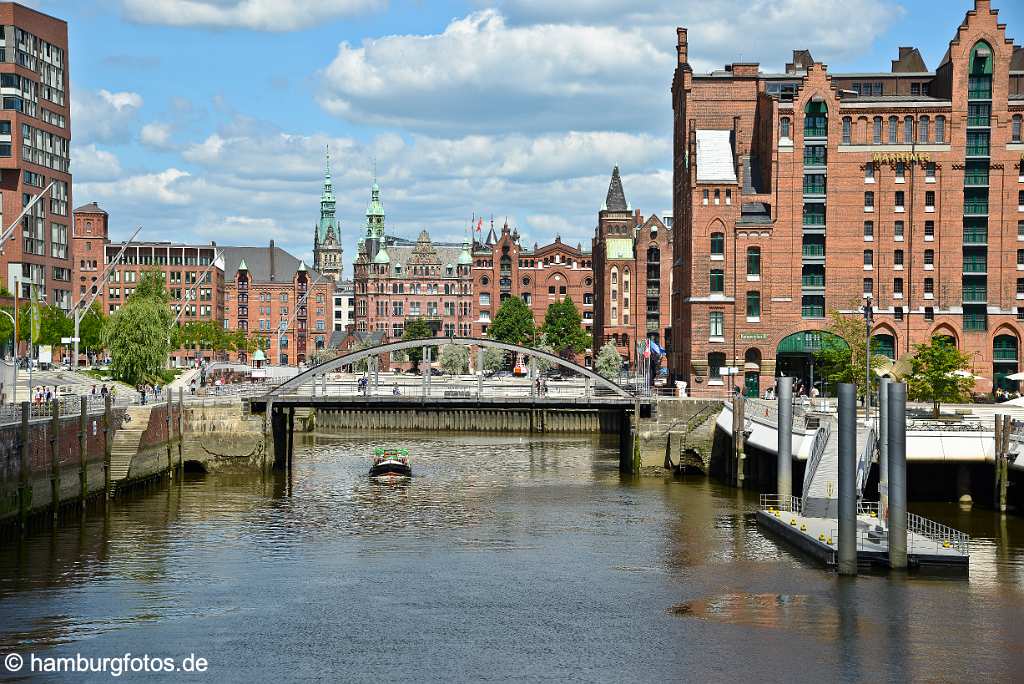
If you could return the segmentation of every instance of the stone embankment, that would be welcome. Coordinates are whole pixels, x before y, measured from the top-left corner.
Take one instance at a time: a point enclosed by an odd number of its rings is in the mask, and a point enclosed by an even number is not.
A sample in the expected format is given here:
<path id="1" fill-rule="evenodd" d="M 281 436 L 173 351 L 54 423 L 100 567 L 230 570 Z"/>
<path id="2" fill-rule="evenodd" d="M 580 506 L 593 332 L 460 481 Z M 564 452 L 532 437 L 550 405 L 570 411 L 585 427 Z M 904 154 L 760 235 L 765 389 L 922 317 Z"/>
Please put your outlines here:
<path id="1" fill-rule="evenodd" d="M 679 471 L 691 471 L 708 472 L 715 432 L 715 422 L 722 409 L 722 402 L 718 400 L 686 399 L 658 399 L 651 418 L 641 419 L 638 430 L 640 458 L 642 467 L 662 467 Z"/>

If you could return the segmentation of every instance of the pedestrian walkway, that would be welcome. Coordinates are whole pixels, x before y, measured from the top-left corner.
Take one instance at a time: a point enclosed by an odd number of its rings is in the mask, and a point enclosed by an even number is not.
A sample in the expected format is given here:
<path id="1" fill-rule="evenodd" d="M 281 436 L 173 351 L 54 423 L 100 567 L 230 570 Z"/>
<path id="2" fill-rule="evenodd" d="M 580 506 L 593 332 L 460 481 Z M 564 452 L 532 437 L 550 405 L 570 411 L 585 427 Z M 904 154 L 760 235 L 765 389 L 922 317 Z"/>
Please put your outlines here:
<path id="1" fill-rule="evenodd" d="M 132 460 L 138 452 L 143 434 L 148 426 L 152 406 L 132 406 L 127 409 L 126 416 L 127 420 L 125 425 L 115 432 L 114 438 L 111 448 L 111 482 L 116 482 L 124 480 L 129 476 Z"/>

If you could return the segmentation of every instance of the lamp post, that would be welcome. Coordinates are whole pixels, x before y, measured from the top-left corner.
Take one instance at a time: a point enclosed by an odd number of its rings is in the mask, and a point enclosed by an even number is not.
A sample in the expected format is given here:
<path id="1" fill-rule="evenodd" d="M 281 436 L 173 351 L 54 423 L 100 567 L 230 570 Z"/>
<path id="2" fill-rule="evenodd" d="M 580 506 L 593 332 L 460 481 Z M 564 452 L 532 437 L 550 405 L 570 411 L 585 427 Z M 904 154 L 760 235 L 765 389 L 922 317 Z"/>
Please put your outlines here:
<path id="1" fill-rule="evenodd" d="M 17 327 L 15 319 L 13 315 L 5 310 L 0 310 L 0 314 L 1 312 L 11 320 L 13 330 L 12 337 L 12 346 L 13 368 L 14 374 L 13 378 L 12 403 L 16 402 L 17 382 L 18 369 L 17 348 Z"/>
<path id="2" fill-rule="evenodd" d="M 871 398 L 871 329 L 873 321 L 873 309 L 870 294 L 864 298 L 863 316 L 864 315 L 866 330 L 866 372 L 865 370 L 866 383 L 864 392 L 865 402 L 865 420 L 866 424 L 870 420 Z"/>

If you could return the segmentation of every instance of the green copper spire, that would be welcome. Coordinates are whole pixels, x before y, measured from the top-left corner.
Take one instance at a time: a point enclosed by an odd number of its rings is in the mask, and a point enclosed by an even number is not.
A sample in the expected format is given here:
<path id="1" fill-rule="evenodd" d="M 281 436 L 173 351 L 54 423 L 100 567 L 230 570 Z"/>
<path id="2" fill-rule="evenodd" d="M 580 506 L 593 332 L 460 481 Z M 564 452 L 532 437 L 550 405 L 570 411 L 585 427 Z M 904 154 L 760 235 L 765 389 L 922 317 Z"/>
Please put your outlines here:
<path id="1" fill-rule="evenodd" d="M 335 218 L 336 204 L 331 177 L 329 147 L 326 152 L 326 163 L 323 190 L 320 201 L 321 205 L 320 218 L 316 238 L 321 244 L 325 242 L 328 232 L 332 232 L 335 240 L 339 239 L 339 229 Z"/>
<path id="2" fill-rule="evenodd" d="M 380 197 L 380 188 L 375 177 L 371 190 L 371 200 L 366 213 L 367 222 L 366 231 L 367 238 L 374 238 L 382 240 L 384 236 L 384 224 L 385 216 L 383 206 Z"/>

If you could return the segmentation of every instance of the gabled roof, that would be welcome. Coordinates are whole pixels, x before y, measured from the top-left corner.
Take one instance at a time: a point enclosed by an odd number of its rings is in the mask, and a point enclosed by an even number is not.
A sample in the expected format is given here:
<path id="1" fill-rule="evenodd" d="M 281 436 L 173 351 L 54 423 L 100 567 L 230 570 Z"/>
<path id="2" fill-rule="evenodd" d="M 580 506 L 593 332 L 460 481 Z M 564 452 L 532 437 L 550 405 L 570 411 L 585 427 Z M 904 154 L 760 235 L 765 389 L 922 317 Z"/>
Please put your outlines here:
<path id="1" fill-rule="evenodd" d="M 899 55 L 898 59 L 892 61 L 892 73 L 916 73 L 927 72 L 927 68 L 920 52 L 917 48 L 913 47 L 901 46 L 899 49 Z"/>
<path id="2" fill-rule="evenodd" d="M 271 280 L 270 263 L 270 246 L 262 247 L 223 247 L 225 267 L 224 271 L 226 282 L 233 282 L 237 272 L 243 264 L 247 268 L 251 282 L 262 283 L 272 282 L 283 283 L 290 283 L 301 264 L 301 260 L 278 246 L 273 247 L 274 253 L 274 276 Z M 319 274 L 313 270 L 308 269 L 311 278 L 316 279 Z"/>

